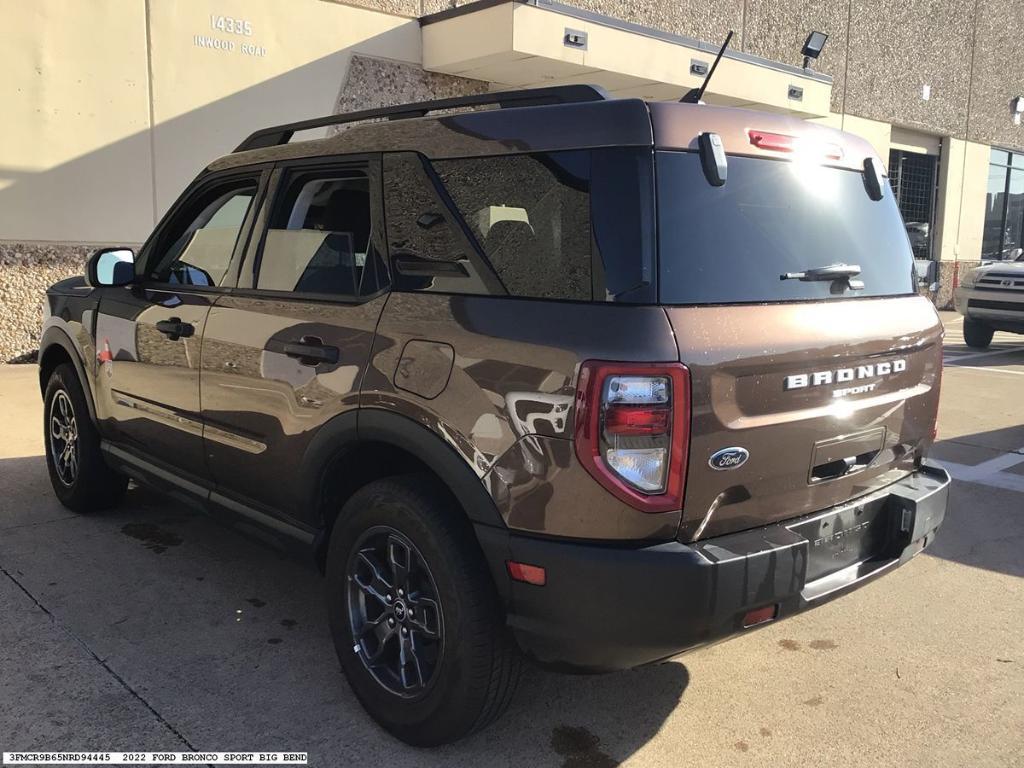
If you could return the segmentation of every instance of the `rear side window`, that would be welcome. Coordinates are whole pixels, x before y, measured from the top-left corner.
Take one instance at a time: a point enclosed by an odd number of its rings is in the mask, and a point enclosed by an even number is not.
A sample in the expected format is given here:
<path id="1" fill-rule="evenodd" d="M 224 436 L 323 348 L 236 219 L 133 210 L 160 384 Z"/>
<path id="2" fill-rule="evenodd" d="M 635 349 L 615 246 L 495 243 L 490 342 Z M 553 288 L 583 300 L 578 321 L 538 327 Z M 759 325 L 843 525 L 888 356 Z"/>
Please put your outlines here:
<path id="1" fill-rule="evenodd" d="M 385 155 L 385 203 L 389 243 L 399 289 L 500 295 L 563 300 L 653 302 L 654 228 L 653 158 L 650 149 L 603 149 L 434 161 L 429 163 L 414 155 Z"/>
<path id="2" fill-rule="evenodd" d="M 590 300 L 592 295 L 590 198 L 590 153 L 586 151 L 442 161 L 434 161 L 434 167 L 455 204 L 509 293 L 524 297 Z"/>
<path id="3" fill-rule="evenodd" d="M 409 152 L 384 154 L 384 204 L 388 244 L 394 269 L 395 289 L 409 291 L 426 291 L 476 295 L 505 294 L 504 289 L 463 228 L 427 162 L 417 154 Z"/>
<path id="4" fill-rule="evenodd" d="M 866 191 L 863 173 L 811 164 L 733 156 L 728 157 L 728 182 L 717 188 L 707 183 L 697 154 L 678 152 L 658 152 L 657 163 L 660 300 L 667 304 L 739 303 L 899 295 L 914 292 L 912 253 L 905 229 L 889 185 L 884 185 L 884 198 L 873 202 Z M 833 283 L 779 279 L 783 273 L 799 272 L 840 263 L 860 266 L 864 289 L 833 292 Z"/>
<path id="5" fill-rule="evenodd" d="M 338 296 L 355 296 L 365 293 L 367 285 L 375 285 L 373 273 L 375 263 L 371 234 L 372 226 L 370 182 L 364 170 L 340 169 L 292 174 L 285 182 L 283 196 L 279 199 L 265 237 L 256 282 L 256 289 Z"/>

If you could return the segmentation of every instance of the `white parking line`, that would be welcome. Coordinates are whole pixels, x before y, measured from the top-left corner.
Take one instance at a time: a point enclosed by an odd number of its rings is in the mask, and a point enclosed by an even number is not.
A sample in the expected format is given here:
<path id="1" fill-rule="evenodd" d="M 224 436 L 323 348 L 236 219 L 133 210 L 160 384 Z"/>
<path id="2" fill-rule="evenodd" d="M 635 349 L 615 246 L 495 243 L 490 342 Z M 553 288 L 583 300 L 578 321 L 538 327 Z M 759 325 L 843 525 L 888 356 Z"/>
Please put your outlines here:
<path id="1" fill-rule="evenodd" d="M 951 360 L 962 361 L 981 358 L 985 358 L 993 356 L 1017 352 L 1024 351 L 1024 346 L 1015 346 L 1013 347 L 1001 348 L 997 350 L 992 350 L 984 352 L 968 354 L 958 354 Z M 946 350 L 943 355 L 948 354 L 954 350 Z"/>
<path id="2" fill-rule="evenodd" d="M 980 484 L 992 487 L 1024 493 L 1024 476 L 1003 471 L 1024 463 L 1024 446 L 1016 451 L 1003 454 L 976 465 L 967 465 L 944 461 L 938 462 L 948 470 L 953 478 L 960 481 Z"/>
<path id="3" fill-rule="evenodd" d="M 989 368 L 985 367 L 950 364 L 943 367 L 954 368 L 962 368 L 970 370 L 995 373 L 999 373 L 1015 375 L 1024 375 L 1024 371 L 1019 371 L 997 368 Z"/>
<path id="4" fill-rule="evenodd" d="M 1013 491 L 1024 494 L 1024 476 L 1006 472 L 997 472 L 980 478 L 972 473 L 976 467 L 948 462 L 938 462 L 949 471 L 951 476 L 956 480 L 974 483 L 996 488 Z"/>

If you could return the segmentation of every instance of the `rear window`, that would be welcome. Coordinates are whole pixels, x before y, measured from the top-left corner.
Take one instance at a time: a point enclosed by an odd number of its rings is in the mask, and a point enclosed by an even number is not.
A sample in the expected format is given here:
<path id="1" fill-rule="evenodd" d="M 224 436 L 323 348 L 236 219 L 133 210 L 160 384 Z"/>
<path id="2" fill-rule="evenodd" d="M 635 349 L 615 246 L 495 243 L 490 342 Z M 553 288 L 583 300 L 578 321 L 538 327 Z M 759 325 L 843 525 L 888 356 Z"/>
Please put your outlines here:
<path id="1" fill-rule="evenodd" d="M 912 255 L 907 235 L 889 186 L 884 184 L 884 198 L 874 202 L 868 195 L 862 173 L 810 164 L 733 156 L 728 157 L 728 180 L 722 187 L 712 187 L 705 179 L 697 153 L 659 152 L 657 156 L 660 298 L 664 304 L 695 304 L 814 300 L 848 297 L 901 295 L 914 292 Z M 832 283 L 780 279 L 780 275 L 839 263 L 860 266 L 864 289 L 834 292 Z"/>

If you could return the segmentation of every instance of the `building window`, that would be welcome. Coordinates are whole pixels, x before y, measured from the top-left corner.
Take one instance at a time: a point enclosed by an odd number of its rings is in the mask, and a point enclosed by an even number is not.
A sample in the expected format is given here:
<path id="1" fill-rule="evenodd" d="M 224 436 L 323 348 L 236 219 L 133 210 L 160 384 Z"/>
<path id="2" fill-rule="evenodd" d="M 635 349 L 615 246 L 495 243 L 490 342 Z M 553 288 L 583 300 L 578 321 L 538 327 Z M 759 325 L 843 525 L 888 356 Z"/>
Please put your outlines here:
<path id="1" fill-rule="evenodd" d="M 991 152 L 986 201 L 986 211 L 981 258 L 985 260 L 1012 260 L 1017 257 L 1024 241 L 1022 234 L 1024 227 L 1024 155 L 993 148 Z"/>
<path id="2" fill-rule="evenodd" d="M 938 160 L 938 156 L 892 149 L 889 156 L 889 179 L 899 208 L 904 221 L 915 259 L 931 259 L 931 242 Z"/>

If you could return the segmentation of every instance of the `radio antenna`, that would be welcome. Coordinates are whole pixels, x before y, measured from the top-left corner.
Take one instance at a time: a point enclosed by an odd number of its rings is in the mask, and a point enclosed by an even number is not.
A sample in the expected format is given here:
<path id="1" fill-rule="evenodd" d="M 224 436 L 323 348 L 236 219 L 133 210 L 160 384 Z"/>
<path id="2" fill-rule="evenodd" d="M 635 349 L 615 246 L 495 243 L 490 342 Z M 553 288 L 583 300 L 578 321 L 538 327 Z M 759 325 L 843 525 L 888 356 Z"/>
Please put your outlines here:
<path id="1" fill-rule="evenodd" d="M 699 103 L 716 69 L 734 34 L 733 29 L 729 31 L 701 86 L 690 90 L 679 101 L 683 103 Z"/>

